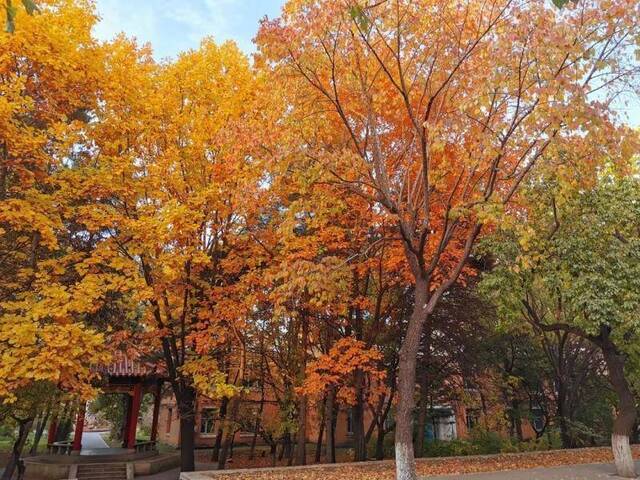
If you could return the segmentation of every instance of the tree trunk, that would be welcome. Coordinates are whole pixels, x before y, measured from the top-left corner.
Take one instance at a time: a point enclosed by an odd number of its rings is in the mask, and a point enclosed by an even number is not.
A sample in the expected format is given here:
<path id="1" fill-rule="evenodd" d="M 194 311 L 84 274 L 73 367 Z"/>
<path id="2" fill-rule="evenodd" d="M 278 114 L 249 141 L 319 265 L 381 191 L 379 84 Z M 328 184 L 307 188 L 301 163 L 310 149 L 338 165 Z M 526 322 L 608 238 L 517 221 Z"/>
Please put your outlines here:
<path id="1" fill-rule="evenodd" d="M 280 453 L 278 457 L 278 461 L 282 461 L 285 457 L 288 462 L 292 452 L 291 443 L 291 436 L 289 432 L 286 432 L 282 438 L 282 447 Z"/>
<path id="2" fill-rule="evenodd" d="M 566 400 L 566 395 L 564 385 L 559 382 L 558 392 L 557 409 L 556 413 L 560 429 L 561 442 L 564 449 L 573 448 L 573 441 L 569 426 L 569 422 L 567 417 Z"/>
<path id="3" fill-rule="evenodd" d="M 58 426 L 56 430 L 55 435 L 54 442 L 62 441 L 66 441 L 69 434 L 71 430 L 71 421 L 69 415 L 69 410 L 70 404 L 66 402 L 62 411 L 59 416 L 58 422 Z"/>
<path id="4" fill-rule="evenodd" d="M 275 442 L 270 445 L 271 465 L 273 467 L 277 466 L 276 465 L 276 457 L 277 443 Z"/>
<path id="5" fill-rule="evenodd" d="M 335 446 L 335 432 L 334 427 L 335 423 L 334 419 L 335 397 L 335 392 L 332 388 L 327 394 L 327 399 L 325 408 L 326 452 L 326 458 L 328 463 L 336 463 Z"/>
<path id="6" fill-rule="evenodd" d="M 315 451 L 314 463 L 320 463 L 321 459 L 322 451 L 322 446 L 325 427 L 325 417 L 326 401 L 326 397 L 323 402 L 322 413 L 318 433 L 316 444 Z"/>
<path id="7" fill-rule="evenodd" d="M 221 401 L 217 433 L 216 438 L 212 452 L 211 462 L 218 462 L 219 456 L 223 435 L 223 428 L 229 401 L 227 397 L 223 397 Z"/>
<path id="8" fill-rule="evenodd" d="M 41 417 L 36 429 L 32 446 L 30 452 L 31 455 L 37 455 L 38 446 L 40 442 L 47 423 L 50 416 L 50 408 L 47 409 Z"/>
<path id="9" fill-rule="evenodd" d="M 293 444 L 292 440 L 291 435 L 288 435 L 286 441 L 287 439 L 286 448 L 287 462 L 287 466 L 293 466 L 294 454 Z"/>
<path id="10" fill-rule="evenodd" d="M 375 456 L 377 460 L 384 460 L 384 441 L 385 433 L 384 421 L 378 423 L 377 427 L 376 450 Z"/>
<path id="11" fill-rule="evenodd" d="M 181 472 L 191 472 L 195 470 L 195 457 L 194 453 L 195 443 L 195 392 L 193 388 L 188 386 L 181 389 L 180 394 L 176 396 L 180 417 L 180 446 L 181 468 Z"/>
<path id="12" fill-rule="evenodd" d="M 260 426 L 260 419 L 259 416 L 255 423 L 254 430 L 250 447 L 249 460 L 253 460 L 255 455 L 255 451 L 258 433 Z"/>
<path id="13" fill-rule="evenodd" d="M 422 457 L 424 450 L 424 442 L 426 423 L 428 411 L 428 376 L 426 368 L 422 375 L 420 386 L 420 395 L 415 442 L 414 443 L 414 450 L 416 457 Z"/>
<path id="14" fill-rule="evenodd" d="M 516 436 L 519 442 L 522 442 L 523 440 L 522 422 L 520 408 L 520 402 L 517 398 L 513 398 L 512 403 L 512 407 L 513 423 L 515 431 Z"/>
<path id="15" fill-rule="evenodd" d="M 625 478 L 636 478 L 636 472 L 629 441 L 637 416 L 635 401 L 633 394 L 624 373 L 625 360 L 624 356 L 616 351 L 615 346 L 607 339 L 602 348 L 603 355 L 607 368 L 609 380 L 618 397 L 618 408 L 617 415 L 614 421 L 611 441 L 614 460 L 618 476 Z"/>
<path id="16" fill-rule="evenodd" d="M 364 418 L 365 403 L 364 394 L 364 388 L 365 376 L 363 370 L 359 368 L 354 371 L 355 399 L 355 404 L 352 409 L 352 413 L 354 445 L 354 459 L 356 462 L 365 461 L 367 456 L 365 435 Z M 353 312 L 354 314 L 354 328 L 357 341 L 363 341 L 363 336 L 364 326 L 362 310 L 356 307 Z M 356 274 L 354 278 L 355 288 L 355 294 L 359 296 L 359 276 Z"/>
<path id="17" fill-rule="evenodd" d="M 225 417 L 223 429 L 222 442 L 222 446 L 219 452 L 218 461 L 218 470 L 224 470 L 230 450 L 231 443 L 235 434 L 235 426 L 234 424 L 238 413 L 240 401 L 239 396 L 234 396 L 229 402 L 229 409 Z"/>
<path id="18" fill-rule="evenodd" d="M 307 415 L 308 399 L 305 394 L 301 394 L 298 403 L 298 422 L 296 454 L 296 465 L 306 465 L 306 431 Z M 309 330 L 309 319 L 306 311 L 302 311 L 301 316 L 302 337 L 300 371 L 300 376 L 303 380 L 306 374 L 306 370 Z"/>
<path id="19" fill-rule="evenodd" d="M 352 410 L 353 414 L 352 421 L 353 419 L 354 451 L 354 462 L 365 461 L 367 456 L 366 447 L 364 423 L 364 411 L 365 405 L 363 391 L 364 377 L 364 373 L 361 369 L 357 369 L 354 375 L 355 379 L 355 386 L 356 402 Z"/>
<path id="20" fill-rule="evenodd" d="M 253 460 L 255 454 L 255 450 L 257 439 L 258 434 L 260 429 L 262 416 L 264 411 L 265 397 L 264 379 L 264 375 L 260 375 L 262 376 L 261 383 L 261 396 L 259 409 L 256 418 L 254 426 L 254 431 L 251 444 L 250 451 L 249 459 Z"/>
<path id="21" fill-rule="evenodd" d="M 288 434 L 284 433 L 280 440 L 281 448 L 277 458 L 278 461 L 282 461 L 285 455 L 286 446 L 286 435 Z"/>
<path id="22" fill-rule="evenodd" d="M 298 413 L 298 428 L 296 440 L 296 465 L 306 465 L 306 431 L 307 411 L 308 401 L 306 395 L 301 395 L 299 400 Z"/>
<path id="23" fill-rule="evenodd" d="M 13 444 L 12 453 L 8 460 L 8 462 L 2 475 L 0 480 L 11 480 L 12 477 L 21 460 L 21 456 L 27 439 L 33 423 L 33 418 L 22 420 L 17 421 L 19 426 L 18 436 Z"/>
<path id="24" fill-rule="evenodd" d="M 427 283 L 423 280 L 416 280 L 415 291 L 415 298 L 413 310 L 399 354 L 398 385 L 398 402 L 396 412 L 395 446 L 396 480 L 417 480 L 413 444 L 413 417 L 415 405 L 416 365 L 416 359 L 419 349 L 422 330 L 428 314 L 427 307 Z"/>
<path id="25" fill-rule="evenodd" d="M 559 416 L 558 421 L 560 429 L 560 434 L 561 442 L 563 449 L 569 449 L 573 448 L 573 443 L 572 438 L 570 432 L 568 419 L 564 417 Z"/>
<path id="26" fill-rule="evenodd" d="M 413 412 L 415 404 L 413 393 L 415 385 L 415 357 L 410 348 L 403 348 L 400 354 L 398 388 L 398 402 L 396 414 L 395 448 L 396 470 L 396 480 L 417 480 L 414 456 L 413 443 Z"/>

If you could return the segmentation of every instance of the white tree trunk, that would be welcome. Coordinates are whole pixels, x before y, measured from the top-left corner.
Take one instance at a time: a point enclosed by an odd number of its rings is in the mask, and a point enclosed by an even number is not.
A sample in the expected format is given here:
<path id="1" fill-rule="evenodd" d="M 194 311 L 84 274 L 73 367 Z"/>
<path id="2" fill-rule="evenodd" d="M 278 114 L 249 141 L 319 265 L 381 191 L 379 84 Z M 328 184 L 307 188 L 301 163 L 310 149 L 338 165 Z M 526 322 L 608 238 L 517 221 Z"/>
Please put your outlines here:
<path id="1" fill-rule="evenodd" d="M 396 480 L 417 480 L 414 455 L 413 454 L 413 445 L 404 443 L 396 442 L 395 447 L 396 475 Z"/>
<path id="2" fill-rule="evenodd" d="M 614 433 L 612 436 L 611 442 L 614 460 L 618 476 L 625 478 L 636 478 L 635 464 L 633 459 L 628 436 Z"/>

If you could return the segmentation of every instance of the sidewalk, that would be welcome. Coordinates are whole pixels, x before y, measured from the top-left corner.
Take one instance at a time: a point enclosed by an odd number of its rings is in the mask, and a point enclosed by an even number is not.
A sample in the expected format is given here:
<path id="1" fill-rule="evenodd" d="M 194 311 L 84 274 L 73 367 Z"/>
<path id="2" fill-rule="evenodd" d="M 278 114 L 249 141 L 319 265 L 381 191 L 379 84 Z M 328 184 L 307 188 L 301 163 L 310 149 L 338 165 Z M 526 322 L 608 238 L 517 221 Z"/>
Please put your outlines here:
<path id="1" fill-rule="evenodd" d="M 427 480 L 452 480 L 456 478 L 467 480 L 602 480 L 606 479 L 611 480 L 621 477 L 615 476 L 615 467 L 611 464 L 585 464 L 577 465 L 547 468 L 536 468 L 532 469 L 487 473 L 421 477 Z M 639 471 L 640 469 L 640 462 L 636 462 Z"/>

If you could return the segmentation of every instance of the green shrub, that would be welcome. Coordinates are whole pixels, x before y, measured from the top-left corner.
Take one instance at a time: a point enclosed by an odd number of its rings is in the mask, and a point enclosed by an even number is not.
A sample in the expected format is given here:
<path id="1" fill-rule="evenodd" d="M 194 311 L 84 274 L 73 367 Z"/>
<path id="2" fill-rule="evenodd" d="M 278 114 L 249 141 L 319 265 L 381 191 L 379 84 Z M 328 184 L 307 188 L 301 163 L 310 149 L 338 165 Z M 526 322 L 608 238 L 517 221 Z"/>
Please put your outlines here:
<path id="1" fill-rule="evenodd" d="M 479 427 L 470 430 L 469 439 L 470 443 L 474 445 L 478 454 L 493 454 L 502 452 L 504 450 L 510 450 L 512 446 L 510 441 L 501 437 L 498 433 Z"/>
<path id="2" fill-rule="evenodd" d="M 466 440 L 457 439 L 450 441 L 445 441 L 433 440 L 426 442 L 424 447 L 423 456 L 428 457 L 437 457 L 479 455 L 541 451 L 559 448 L 560 442 L 559 437 L 556 432 L 550 432 L 540 438 L 521 442 L 515 439 L 505 438 L 496 432 L 490 431 L 480 428 L 474 428 L 469 433 L 469 438 Z"/>
<path id="3" fill-rule="evenodd" d="M 383 441 L 383 450 L 384 458 L 394 458 L 394 454 L 395 450 L 394 445 L 394 432 L 389 432 L 391 433 L 386 434 Z M 376 434 L 375 432 L 371 437 L 367 445 L 368 458 L 375 458 L 376 454 L 376 445 L 377 441 Z"/>
<path id="4" fill-rule="evenodd" d="M 15 425 L 4 424 L 0 424 L 0 437 L 13 438 L 15 434 Z"/>
<path id="5" fill-rule="evenodd" d="M 477 454 L 477 447 L 470 442 L 465 440 L 456 439 L 449 441 L 431 440 L 426 442 L 423 451 L 423 456 L 429 457 L 465 456 Z"/>
<path id="6" fill-rule="evenodd" d="M 558 436 L 552 432 L 549 433 L 539 438 L 521 442 L 512 442 L 513 450 L 509 451 L 524 452 L 543 451 L 561 448 L 561 444 Z M 503 450 L 504 454 L 508 452 Z"/>

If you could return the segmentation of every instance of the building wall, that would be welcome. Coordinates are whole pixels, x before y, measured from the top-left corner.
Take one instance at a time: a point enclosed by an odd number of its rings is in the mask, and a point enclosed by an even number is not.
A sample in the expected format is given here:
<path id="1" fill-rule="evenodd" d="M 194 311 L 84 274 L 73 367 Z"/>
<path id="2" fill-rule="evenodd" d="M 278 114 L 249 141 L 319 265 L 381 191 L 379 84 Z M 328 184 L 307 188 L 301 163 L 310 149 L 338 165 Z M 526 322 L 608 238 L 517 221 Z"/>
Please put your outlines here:
<path id="1" fill-rule="evenodd" d="M 477 424 L 491 430 L 500 432 L 506 436 L 508 432 L 500 421 L 502 414 L 499 410 L 494 409 L 487 415 L 482 414 L 478 416 L 478 411 L 474 408 L 468 408 L 462 401 L 455 401 L 448 404 L 454 412 L 452 417 L 436 422 L 436 428 L 442 435 L 446 430 L 454 432 L 452 437 L 464 439 L 469 437 L 469 416 L 473 414 Z M 180 438 L 179 433 L 180 426 L 179 415 L 175 400 L 172 396 L 163 398 L 160 408 L 158 430 L 158 440 L 169 445 L 178 446 Z M 215 444 L 216 433 L 220 425 L 218 419 L 205 425 L 204 420 L 208 409 L 215 409 L 216 414 L 220 406 L 219 402 L 215 402 L 207 399 L 200 398 L 197 402 L 195 447 L 211 447 Z M 349 431 L 350 417 L 349 409 L 343 408 L 337 413 L 335 439 L 337 446 L 351 446 L 353 439 L 353 433 Z M 306 432 L 307 442 L 314 444 L 317 440 L 320 417 L 319 408 L 312 406 L 309 410 Z M 264 422 L 277 421 L 279 414 L 278 405 L 274 402 L 265 401 L 262 418 Z M 256 412 L 259 407 L 259 397 L 250 394 L 241 405 L 241 409 L 252 409 Z M 253 437 L 253 431 L 238 431 L 234 440 L 238 444 L 250 444 Z M 525 440 L 535 438 L 535 433 L 529 421 L 523 419 L 522 424 L 523 436 Z M 365 430 L 373 418 L 368 408 L 365 412 Z M 259 435 L 256 440 L 257 445 L 265 445 L 263 440 Z M 454 425 L 447 425 L 453 421 Z"/>
<path id="2" fill-rule="evenodd" d="M 160 442 L 175 446 L 179 445 L 180 438 L 179 433 L 180 426 L 179 415 L 174 397 L 167 397 L 162 400 L 159 412 L 158 438 Z M 205 421 L 207 409 L 213 409 L 217 412 L 221 403 L 205 399 L 199 399 L 197 402 L 195 446 L 199 448 L 212 447 L 215 442 L 217 432 L 220 425 L 219 419 L 209 423 Z M 349 431 L 350 419 L 350 410 L 342 408 L 337 414 L 336 423 L 335 440 L 337 446 L 349 446 L 353 440 L 353 433 Z M 308 416 L 306 432 L 307 442 L 314 444 L 317 440 L 320 417 L 317 408 L 311 408 Z M 278 405 L 274 402 L 266 401 L 263 407 L 263 422 L 272 419 L 277 419 L 279 415 Z M 254 435 L 252 431 L 245 432 L 240 431 L 235 434 L 234 441 L 238 444 L 250 444 Z M 241 409 L 259 409 L 259 401 L 249 395 L 247 399 L 242 402 Z M 366 429 L 372 419 L 372 414 L 366 409 L 364 421 Z M 259 435 L 256 440 L 257 445 L 265 445 L 263 440 Z"/>
<path id="3" fill-rule="evenodd" d="M 172 397 L 162 401 L 159 411 L 158 428 L 158 441 L 170 445 L 178 446 L 180 437 L 179 434 L 179 417 L 175 399 Z"/>

